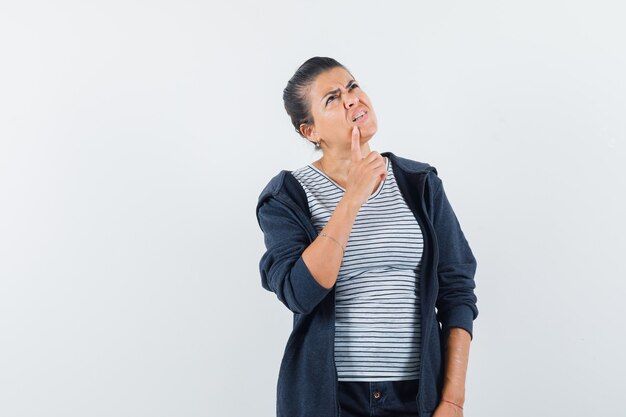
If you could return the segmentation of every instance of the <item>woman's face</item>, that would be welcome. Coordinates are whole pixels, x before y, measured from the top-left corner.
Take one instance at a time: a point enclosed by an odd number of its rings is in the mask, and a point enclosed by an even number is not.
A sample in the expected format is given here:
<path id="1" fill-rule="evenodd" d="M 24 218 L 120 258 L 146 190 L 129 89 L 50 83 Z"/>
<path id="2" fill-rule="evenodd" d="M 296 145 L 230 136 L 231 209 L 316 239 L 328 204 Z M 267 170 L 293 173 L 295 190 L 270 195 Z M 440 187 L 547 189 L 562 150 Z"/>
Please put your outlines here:
<path id="1" fill-rule="evenodd" d="M 312 84 L 309 95 L 310 108 L 314 121 L 313 125 L 301 125 L 300 130 L 306 137 L 315 142 L 321 139 L 329 147 L 350 150 L 352 130 L 355 125 L 359 128 L 361 136 L 361 144 L 366 143 L 377 132 L 377 121 L 375 113 L 369 98 L 350 74 L 343 67 L 336 67 L 318 75 Z M 355 121 L 354 118 L 362 112 L 365 114 Z"/>

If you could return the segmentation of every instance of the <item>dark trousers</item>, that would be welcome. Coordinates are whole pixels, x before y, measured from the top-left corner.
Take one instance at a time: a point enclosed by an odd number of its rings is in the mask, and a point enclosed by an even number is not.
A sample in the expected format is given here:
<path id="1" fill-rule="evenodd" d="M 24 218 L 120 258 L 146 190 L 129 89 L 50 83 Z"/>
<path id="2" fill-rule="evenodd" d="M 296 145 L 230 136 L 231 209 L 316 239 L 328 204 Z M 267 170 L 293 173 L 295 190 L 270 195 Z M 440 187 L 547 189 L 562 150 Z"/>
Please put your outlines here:
<path id="1" fill-rule="evenodd" d="M 418 417 L 416 399 L 418 388 L 418 380 L 402 381 L 366 382 L 338 381 L 338 394 L 341 411 L 341 417 L 369 417 L 373 416 L 386 417 Z"/>

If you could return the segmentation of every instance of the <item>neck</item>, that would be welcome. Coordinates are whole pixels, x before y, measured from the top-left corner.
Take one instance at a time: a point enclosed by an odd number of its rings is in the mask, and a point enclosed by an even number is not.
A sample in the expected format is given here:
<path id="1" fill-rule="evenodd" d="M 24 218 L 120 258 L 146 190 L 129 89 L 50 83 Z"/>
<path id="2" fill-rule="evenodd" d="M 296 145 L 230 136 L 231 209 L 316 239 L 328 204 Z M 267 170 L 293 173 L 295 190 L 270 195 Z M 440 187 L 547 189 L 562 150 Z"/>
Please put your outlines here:
<path id="1" fill-rule="evenodd" d="M 338 181 L 337 182 L 341 184 L 346 182 L 348 175 L 348 171 L 352 160 L 351 149 L 346 150 L 339 150 L 335 151 L 331 150 L 325 150 L 323 156 L 319 161 L 322 169 L 327 175 Z M 361 155 L 362 158 L 366 157 L 371 151 L 367 142 L 360 145 Z"/>
<path id="2" fill-rule="evenodd" d="M 324 154 L 320 160 L 324 163 L 324 168 L 328 171 L 347 176 L 348 174 L 348 169 L 352 160 L 352 155 L 351 150 L 349 147 L 347 150 L 343 149 L 339 150 L 328 149 L 324 150 Z M 364 158 L 371 153 L 369 143 L 365 143 L 361 144 L 361 158 Z"/>

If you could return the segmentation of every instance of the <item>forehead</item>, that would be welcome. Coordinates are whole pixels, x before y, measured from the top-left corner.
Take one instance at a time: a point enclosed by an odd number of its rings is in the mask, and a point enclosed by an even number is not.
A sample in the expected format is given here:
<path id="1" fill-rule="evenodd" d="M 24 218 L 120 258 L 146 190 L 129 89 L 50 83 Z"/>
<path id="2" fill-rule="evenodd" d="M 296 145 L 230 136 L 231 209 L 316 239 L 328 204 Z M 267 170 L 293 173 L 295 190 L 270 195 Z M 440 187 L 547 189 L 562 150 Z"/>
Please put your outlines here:
<path id="1" fill-rule="evenodd" d="M 343 67 L 336 67 L 323 72 L 317 76 L 311 87 L 311 93 L 312 97 L 321 97 L 330 91 L 340 87 L 345 88 L 346 84 L 353 78 Z"/>

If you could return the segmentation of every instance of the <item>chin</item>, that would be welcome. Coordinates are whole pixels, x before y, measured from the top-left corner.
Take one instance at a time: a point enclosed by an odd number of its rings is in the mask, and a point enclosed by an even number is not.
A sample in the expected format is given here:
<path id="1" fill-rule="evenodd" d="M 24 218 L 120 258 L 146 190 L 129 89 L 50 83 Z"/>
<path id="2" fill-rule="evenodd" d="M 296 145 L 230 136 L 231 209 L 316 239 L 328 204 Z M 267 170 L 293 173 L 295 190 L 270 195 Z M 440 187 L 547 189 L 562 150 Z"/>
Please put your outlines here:
<path id="1" fill-rule="evenodd" d="M 374 136 L 377 132 L 377 127 L 373 127 L 375 128 L 366 129 L 368 130 L 361 132 L 361 136 L 364 137 L 370 138 Z"/>

